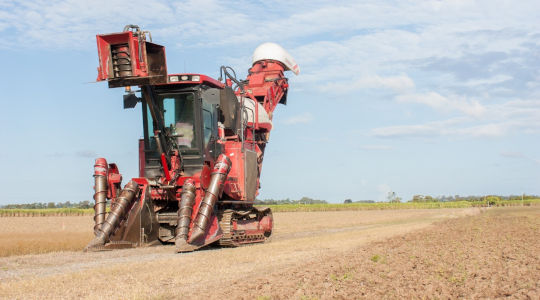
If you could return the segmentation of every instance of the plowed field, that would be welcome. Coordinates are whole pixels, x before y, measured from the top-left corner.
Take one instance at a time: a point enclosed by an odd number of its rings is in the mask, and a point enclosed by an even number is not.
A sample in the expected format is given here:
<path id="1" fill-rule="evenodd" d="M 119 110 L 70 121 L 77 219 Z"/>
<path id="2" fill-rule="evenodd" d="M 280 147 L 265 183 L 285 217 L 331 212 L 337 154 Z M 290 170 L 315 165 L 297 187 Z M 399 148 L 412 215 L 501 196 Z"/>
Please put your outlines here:
<path id="1" fill-rule="evenodd" d="M 169 246 L 91 253 L 65 251 L 0 258 L 0 297 L 9 298 L 160 298 L 271 299 L 292 298 L 296 299 L 359 298 L 492 298 L 505 297 L 540 299 L 540 207 L 524 208 L 503 208 L 484 211 L 477 209 L 402 210 L 392 211 L 360 211 L 275 213 L 275 236 L 271 243 L 235 248 L 213 248 L 186 254 L 175 254 L 173 247 Z M 81 235 L 91 232 L 91 217 L 75 217 L 66 224 L 66 218 L 62 226 L 63 230 Z M 53 219 L 44 218 L 26 218 L 45 228 Z M 0 242 L 4 243 L 2 228 L 16 218 L 0 218 Z M 90 225 L 88 229 L 68 230 L 77 220 Z M 52 238 L 61 239 L 57 233 Z"/>

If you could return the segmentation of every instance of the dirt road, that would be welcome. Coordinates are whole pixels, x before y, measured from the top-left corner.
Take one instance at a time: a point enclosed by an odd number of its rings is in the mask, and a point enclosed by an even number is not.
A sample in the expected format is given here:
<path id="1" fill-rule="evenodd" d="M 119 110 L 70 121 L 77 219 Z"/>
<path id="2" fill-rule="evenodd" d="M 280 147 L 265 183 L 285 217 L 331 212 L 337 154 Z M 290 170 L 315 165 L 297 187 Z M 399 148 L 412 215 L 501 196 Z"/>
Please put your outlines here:
<path id="1" fill-rule="evenodd" d="M 0 297 L 13 298 L 199 298 L 300 298 L 304 296 L 321 298 L 362 296 L 362 292 L 354 289 L 340 290 L 338 285 L 355 282 L 350 277 L 364 270 L 337 272 L 331 268 L 346 268 L 349 262 L 354 265 L 356 254 L 365 251 L 369 263 L 386 259 L 382 250 L 368 251 L 372 247 L 377 247 L 376 242 L 389 242 L 388 238 L 396 237 L 401 238 L 408 233 L 417 234 L 429 230 L 435 230 L 433 223 L 458 217 L 479 215 L 480 209 L 439 209 L 435 210 L 357 211 L 295 213 L 275 213 L 275 233 L 271 243 L 237 248 L 216 248 L 184 254 L 175 254 L 173 246 L 169 246 L 95 253 L 61 252 L 37 255 L 15 256 L 0 258 Z M 330 285 L 320 285 L 328 280 Z M 539 267 L 537 262 L 532 267 Z"/>

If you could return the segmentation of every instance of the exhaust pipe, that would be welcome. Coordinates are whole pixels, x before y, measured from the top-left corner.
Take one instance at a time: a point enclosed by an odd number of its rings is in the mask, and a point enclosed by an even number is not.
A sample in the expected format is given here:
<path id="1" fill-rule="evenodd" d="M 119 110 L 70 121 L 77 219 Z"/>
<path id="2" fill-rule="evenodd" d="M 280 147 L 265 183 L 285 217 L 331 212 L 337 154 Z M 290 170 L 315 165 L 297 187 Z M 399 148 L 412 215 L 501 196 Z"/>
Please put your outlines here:
<path id="1" fill-rule="evenodd" d="M 129 208 L 129 204 L 133 201 L 135 196 L 139 192 L 139 187 L 137 183 L 133 181 L 128 182 L 124 188 L 121 192 L 110 212 L 93 240 L 85 247 L 84 251 L 88 251 L 89 249 L 94 247 L 103 245 L 109 240 L 110 236 L 117 227 Z"/>
<path id="2" fill-rule="evenodd" d="M 223 186 L 231 167 L 231 161 L 225 154 L 221 154 L 217 160 L 212 173 L 209 186 L 201 203 L 198 212 L 192 231 L 189 243 L 195 241 L 204 235 L 213 212 L 214 207 L 223 190 Z"/>
<path id="3" fill-rule="evenodd" d="M 99 230 L 104 222 L 105 221 L 106 207 L 106 200 L 108 185 L 107 180 L 108 166 L 107 162 L 105 158 L 97 158 L 95 161 L 94 170 L 94 174 L 93 176 L 95 180 L 94 190 L 95 192 L 93 197 L 95 201 L 94 209 L 95 213 L 94 218 L 95 225 L 94 226 L 94 234 L 97 235 Z"/>
<path id="4" fill-rule="evenodd" d="M 189 230 L 189 226 L 191 222 L 191 218 L 193 210 L 196 188 L 193 179 L 187 179 L 184 183 L 182 188 L 181 197 L 180 208 L 178 211 L 178 219 L 176 240 L 187 240 Z"/>

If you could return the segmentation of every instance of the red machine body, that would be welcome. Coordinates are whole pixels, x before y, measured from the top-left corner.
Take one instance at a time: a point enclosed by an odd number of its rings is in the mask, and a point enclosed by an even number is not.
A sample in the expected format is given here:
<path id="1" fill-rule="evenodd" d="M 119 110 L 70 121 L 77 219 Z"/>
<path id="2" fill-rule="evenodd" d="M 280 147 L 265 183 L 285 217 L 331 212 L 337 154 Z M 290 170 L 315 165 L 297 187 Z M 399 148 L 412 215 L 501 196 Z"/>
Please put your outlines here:
<path id="1" fill-rule="evenodd" d="M 132 108 L 141 103 L 142 109 L 144 138 L 139 141 L 139 178 L 134 178 L 121 190 L 121 176 L 115 164 L 108 164 L 101 158 L 96 161 L 96 194 L 95 239 L 84 249 L 96 250 L 131 247 L 174 242 L 178 252 L 190 251 L 214 243 L 226 246 L 236 246 L 248 243 L 263 242 L 272 234 L 273 220 L 270 209 L 253 207 L 258 192 L 265 148 L 272 128 L 273 113 L 278 103 L 286 103 L 288 81 L 283 72 L 290 70 L 298 74 L 298 67 L 288 53 L 276 44 L 263 44 L 254 52 L 254 61 L 246 80 L 241 81 L 232 76 L 229 67 L 220 67 L 224 82 L 199 74 L 166 74 L 165 47 L 145 41 L 147 34 L 134 25 L 127 25 L 124 32 L 97 36 L 99 62 L 98 81 L 107 81 L 110 87 L 125 86 L 127 93 L 124 97 L 124 108 Z M 105 216 L 105 197 L 111 201 L 111 211 Z M 140 87 L 140 98 L 130 88 L 135 85 Z"/>
<path id="2" fill-rule="evenodd" d="M 97 81 L 109 81 L 109 87 L 116 87 L 145 84 L 156 84 L 166 82 L 167 71 L 166 64 L 165 47 L 146 41 L 146 35 L 148 32 L 141 31 L 137 25 L 126 25 L 123 32 L 119 33 L 105 34 L 96 36 L 99 62 Z"/>

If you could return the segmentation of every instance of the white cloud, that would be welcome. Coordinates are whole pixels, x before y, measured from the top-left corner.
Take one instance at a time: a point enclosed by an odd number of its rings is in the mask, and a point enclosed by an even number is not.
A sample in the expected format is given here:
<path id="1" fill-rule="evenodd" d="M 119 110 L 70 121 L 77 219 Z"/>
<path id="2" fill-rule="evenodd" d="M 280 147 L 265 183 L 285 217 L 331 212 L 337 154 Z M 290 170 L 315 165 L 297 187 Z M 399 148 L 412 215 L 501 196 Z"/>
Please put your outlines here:
<path id="1" fill-rule="evenodd" d="M 413 80 L 406 75 L 383 77 L 376 75 L 372 75 L 359 78 L 355 80 L 342 82 L 332 82 L 320 87 L 321 91 L 331 91 L 344 93 L 359 89 L 388 89 L 397 92 L 403 92 L 414 89 L 415 85 Z"/>
<path id="2" fill-rule="evenodd" d="M 438 110 L 446 111 L 457 110 L 462 112 L 468 115 L 477 117 L 481 116 L 486 112 L 486 108 L 476 100 L 469 100 L 464 97 L 454 96 L 451 98 L 445 97 L 435 92 L 427 92 L 429 93 L 417 94 L 406 94 L 397 96 L 395 101 L 405 103 L 417 103 L 426 105 Z"/>
<path id="3" fill-rule="evenodd" d="M 505 135 L 508 131 L 508 124 L 502 123 L 491 123 L 487 124 L 483 124 L 465 128 L 453 129 L 447 130 L 447 134 L 457 135 L 461 136 L 480 137 L 499 137 Z"/>
<path id="4" fill-rule="evenodd" d="M 372 136 L 385 138 L 392 137 L 427 137 L 439 135 L 443 135 L 442 129 L 436 124 L 430 123 L 432 124 L 428 124 L 414 125 L 404 125 L 390 126 L 375 128 L 370 131 Z"/>
<path id="5" fill-rule="evenodd" d="M 456 118 L 443 121 L 428 122 L 423 124 L 405 125 L 401 125 L 382 127 L 372 129 L 370 133 L 372 136 L 384 138 L 403 137 L 429 138 L 433 137 L 442 136 L 471 137 L 496 137 L 505 135 L 508 132 L 512 125 L 511 123 L 489 123 L 477 125 L 471 125 L 470 119 L 462 118 Z"/>
<path id="6" fill-rule="evenodd" d="M 474 87 L 484 85 L 494 85 L 502 83 L 511 79 L 512 79 L 512 76 L 500 74 L 489 78 L 475 79 L 468 80 L 468 81 L 464 83 L 464 85 Z"/>
<path id="7" fill-rule="evenodd" d="M 90 2 L 82 0 L 68 0 L 32 1 L 16 0 L 0 3 L 0 10 L 9 11 L 9 23 L 14 30 L 10 33 L 24 41 L 28 32 L 54 32 L 58 40 L 77 42 L 77 36 L 103 29 L 110 29 L 118 24 L 138 23 L 155 32 L 191 46 L 254 43 L 275 39 L 297 41 L 301 38 L 330 33 L 346 37 L 353 36 L 352 42 L 358 45 L 351 51 L 345 51 L 351 42 L 327 41 L 329 54 L 336 50 L 337 59 L 342 59 L 341 54 L 346 53 L 349 59 L 361 58 L 370 53 L 374 53 L 389 60 L 398 60 L 406 57 L 460 55 L 462 51 L 454 51 L 467 45 L 467 50 L 476 48 L 480 51 L 495 49 L 502 51 L 519 45 L 516 41 L 523 37 L 513 34 L 498 39 L 488 34 L 470 34 L 464 37 L 463 33 L 511 28 L 527 29 L 538 28 L 534 7 L 525 2 L 520 5 L 479 1 L 460 4 L 439 1 L 386 3 L 382 1 L 342 1 L 338 4 L 329 2 L 300 1 L 293 3 L 283 1 L 281 5 L 270 5 L 263 3 L 202 0 L 204 1 L 126 0 L 113 1 L 97 0 Z M 49 40 L 47 46 L 54 46 L 55 40 Z M 256 14 L 251 11 L 264 11 L 264 14 Z M 25 18 L 36 13 L 39 17 Z M 457 39 L 455 43 L 447 43 L 453 39 Z M 358 36 L 357 31 L 365 31 Z"/>
<path id="8" fill-rule="evenodd" d="M 219 49 L 225 61 L 244 66 L 255 46 L 260 42 L 273 41 L 280 43 L 294 56 L 302 69 L 302 75 L 292 79 L 295 90 L 351 93 L 364 89 L 387 90 L 395 94 L 395 101 L 403 106 L 421 104 L 433 108 L 436 113 L 470 117 L 476 119 L 448 128 L 440 128 L 435 122 L 442 117 L 436 114 L 430 121 L 417 124 L 385 126 L 371 130 L 375 136 L 400 135 L 435 135 L 499 136 L 517 132 L 535 132 L 539 130 L 538 109 L 533 106 L 516 106 L 517 102 L 540 94 L 540 85 L 535 83 L 540 75 L 529 66 L 536 63 L 540 26 L 536 13 L 540 7 L 538 1 L 523 1 L 517 6 L 514 2 L 470 1 L 404 1 L 393 3 L 382 1 L 343 1 L 338 3 L 319 1 L 296 1 L 292 3 L 280 0 L 271 3 L 244 1 L 239 2 L 206 0 L 199 1 L 131 0 L 107 1 L 62 0 L 0 1 L 0 48 L 11 49 L 33 48 L 87 49 L 94 46 L 94 34 L 121 30 L 124 24 L 135 23 L 152 32 L 155 40 L 166 45 L 179 45 L 196 53 Z M 307 123 L 314 119 L 309 113 L 286 119 L 285 124 Z M 500 54 L 484 64 L 481 56 L 490 53 Z"/>
<path id="9" fill-rule="evenodd" d="M 304 124 L 312 122 L 314 118 L 312 114 L 308 112 L 307 112 L 294 116 L 288 118 L 283 121 L 284 124 L 291 125 Z"/>
<path id="10" fill-rule="evenodd" d="M 1 26 L 3 34 L 9 36 L 8 41 L 1 44 L 4 48 L 23 47 L 32 47 L 39 43 L 41 48 L 83 48 L 94 44 L 94 38 L 95 34 L 122 30 L 123 25 L 135 23 L 144 24 L 151 20 L 158 20 L 162 22 L 173 22 L 174 18 L 169 7 L 166 2 L 157 0 L 132 0 L 108 1 L 104 0 L 84 1 L 70 0 L 64 1 L 58 0 L 46 1 L 42 0 L 32 1 L 14 1 L 10 6 L 0 7 L 0 11 L 4 12 L 8 26 Z"/>
<path id="11" fill-rule="evenodd" d="M 397 125 L 377 127 L 370 130 L 370 135 L 381 138 L 400 137 L 416 137 L 428 138 L 442 136 L 465 137 L 465 138 L 476 137 L 502 137 L 519 133 L 526 134 L 533 134 L 540 133 L 540 100 L 511 100 L 498 104 L 485 105 L 482 114 L 478 115 L 471 114 L 465 116 L 436 121 L 430 121 L 418 124 Z"/>

